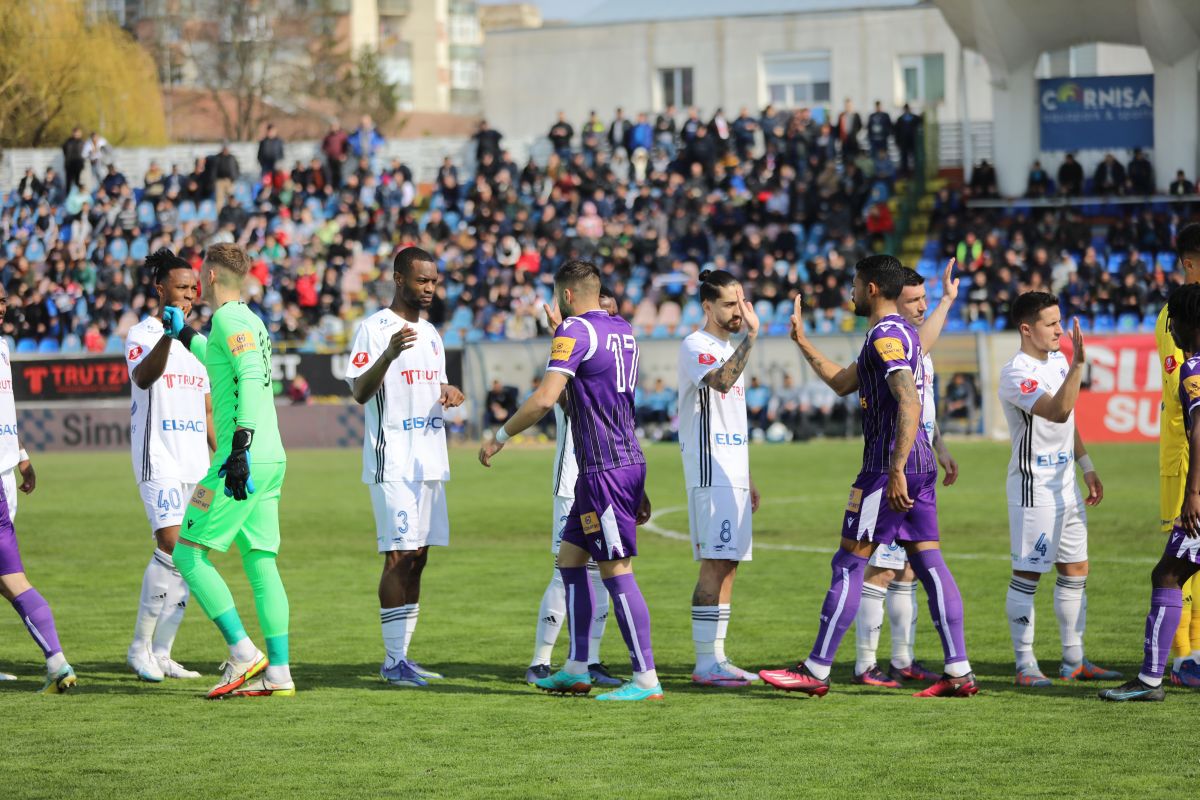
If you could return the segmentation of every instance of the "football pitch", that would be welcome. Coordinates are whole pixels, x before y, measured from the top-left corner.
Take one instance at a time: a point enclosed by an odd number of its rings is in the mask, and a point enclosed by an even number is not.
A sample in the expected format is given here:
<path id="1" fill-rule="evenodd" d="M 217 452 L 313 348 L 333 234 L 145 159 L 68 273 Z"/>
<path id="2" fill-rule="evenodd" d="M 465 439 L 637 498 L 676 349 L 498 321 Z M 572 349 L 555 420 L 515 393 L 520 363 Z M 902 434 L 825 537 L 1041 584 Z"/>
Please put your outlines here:
<path id="1" fill-rule="evenodd" d="M 693 689 L 690 598 L 696 575 L 689 544 L 680 458 L 674 445 L 648 446 L 649 490 L 657 515 L 641 533 L 635 568 L 651 611 L 655 652 L 666 701 L 617 706 L 543 695 L 522 683 L 532 648 L 537 604 L 553 567 L 549 549 L 551 448 L 511 446 L 485 471 L 470 448 L 452 450 L 451 548 L 433 550 L 425 575 L 412 657 L 447 676 L 423 690 L 386 687 L 377 676 L 382 654 L 376 593 L 379 565 L 358 451 L 292 451 L 282 504 L 283 544 L 279 565 L 290 599 L 294 698 L 202 700 L 226 651 L 218 633 L 193 603 L 174 649 L 177 660 L 206 674 L 203 680 L 140 684 L 123 664 L 151 540 L 126 454 L 39 455 L 37 493 L 21 500 L 17 529 L 30 578 L 53 606 L 65 651 L 81 681 L 70 696 L 40 696 L 41 656 L 13 612 L 0 608 L 0 668 L 22 679 L 0 685 L 0 705 L 6 742 L 0 764 L 0 793 L 6 798 L 117 797 L 614 797 L 1149 797 L 1191 791 L 1200 772 L 1191 743 L 1200 696 L 1169 688 L 1166 704 L 1102 705 L 1092 684 L 1016 690 L 1004 605 L 1009 573 L 1005 480 L 1006 444 L 950 442 L 962 469 L 958 485 L 939 491 L 944 549 L 965 598 L 967 643 L 982 692 L 970 700 L 917 700 L 904 691 L 852 687 L 853 631 L 842 642 L 829 696 L 817 700 L 760 687 L 742 690 Z M 751 465 L 764 502 L 755 519 L 755 558 L 738 573 L 727 650 L 740 667 L 786 666 L 809 652 L 849 486 L 861 459 L 859 441 L 752 446 Z M 1154 445 L 1091 447 L 1107 495 L 1090 513 L 1089 658 L 1130 675 L 1140 663 L 1150 570 L 1164 543 L 1157 531 L 1157 453 Z M 1057 675 L 1060 645 L 1051 603 L 1053 581 L 1044 579 L 1038 593 L 1037 652 L 1046 673 Z M 236 554 L 213 558 L 228 579 L 250 634 L 261 645 L 250 594 Z M 916 657 L 938 670 L 942 655 L 921 591 Z M 628 658 L 611 618 L 603 656 L 617 674 L 628 675 Z M 879 655 L 891 652 L 885 625 Z M 565 657 L 565 629 L 554 662 Z"/>

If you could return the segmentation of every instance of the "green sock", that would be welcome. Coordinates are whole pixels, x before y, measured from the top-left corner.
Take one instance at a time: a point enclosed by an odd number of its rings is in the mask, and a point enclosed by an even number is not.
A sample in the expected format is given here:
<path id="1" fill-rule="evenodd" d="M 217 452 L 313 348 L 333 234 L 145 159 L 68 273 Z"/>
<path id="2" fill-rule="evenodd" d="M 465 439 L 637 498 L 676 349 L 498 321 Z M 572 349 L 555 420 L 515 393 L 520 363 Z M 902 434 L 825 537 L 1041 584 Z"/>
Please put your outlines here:
<path id="1" fill-rule="evenodd" d="M 174 559 L 175 565 L 188 585 L 192 595 L 205 613 L 219 628 L 227 644 L 231 645 L 245 638 L 246 634 L 228 587 L 209 559 L 207 551 L 186 545 L 175 548 Z"/>
<path id="2" fill-rule="evenodd" d="M 276 667 L 288 665 L 289 653 L 288 639 L 289 609 L 288 599 L 276 566 L 275 554 L 259 550 L 252 550 L 243 554 L 243 565 L 253 591 L 259 622 L 265 638 L 269 662 Z"/>

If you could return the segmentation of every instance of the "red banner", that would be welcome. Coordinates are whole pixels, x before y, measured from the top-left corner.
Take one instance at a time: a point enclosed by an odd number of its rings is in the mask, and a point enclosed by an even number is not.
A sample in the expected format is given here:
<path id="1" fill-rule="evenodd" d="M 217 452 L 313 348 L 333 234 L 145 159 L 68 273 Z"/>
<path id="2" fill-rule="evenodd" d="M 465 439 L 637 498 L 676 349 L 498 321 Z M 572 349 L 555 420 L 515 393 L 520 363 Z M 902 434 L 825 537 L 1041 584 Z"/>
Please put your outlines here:
<path id="1" fill-rule="evenodd" d="M 1090 369 L 1088 375 L 1089 384 L 1081 393 L 1075 408 L 1076 424 L 1085 442 L 1149 442 L 1158 440 L 1161 399 L 1161 371 L 1154 334 L 1131 334 L 1105 337 L 1085 336 L 1085 345 Z M 1063 352 L 1070 358 L 1071 350 L 1068 338 L 1064 343 Z"/>

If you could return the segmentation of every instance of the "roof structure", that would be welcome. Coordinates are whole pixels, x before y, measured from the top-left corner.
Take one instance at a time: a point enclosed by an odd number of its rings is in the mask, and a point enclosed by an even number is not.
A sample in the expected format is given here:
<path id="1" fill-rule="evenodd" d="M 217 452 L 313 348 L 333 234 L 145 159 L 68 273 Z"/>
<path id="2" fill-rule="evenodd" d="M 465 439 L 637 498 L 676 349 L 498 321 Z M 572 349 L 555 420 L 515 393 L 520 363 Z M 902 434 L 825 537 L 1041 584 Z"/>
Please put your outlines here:
<path id="1" fill-rule="evenodd" d="M 848 11 L 907 8 L 925 4 L 920 0 L 655 0 L 651 3 L 644 0 L 609 0 L 575 20 L 572 25 L 599 25 L 642 22 L 656 22 L 691 19 Z"/>

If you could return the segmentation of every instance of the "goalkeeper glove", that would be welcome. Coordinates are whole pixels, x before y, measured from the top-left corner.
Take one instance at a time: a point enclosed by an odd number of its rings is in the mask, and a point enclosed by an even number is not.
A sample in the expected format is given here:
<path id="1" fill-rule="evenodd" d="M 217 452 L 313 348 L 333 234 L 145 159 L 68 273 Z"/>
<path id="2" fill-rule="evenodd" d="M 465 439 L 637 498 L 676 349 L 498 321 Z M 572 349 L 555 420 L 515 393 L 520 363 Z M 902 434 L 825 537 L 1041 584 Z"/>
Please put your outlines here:
<path id="1" fill-rule="evenodd" d="M 164 332 L 171 338 L 179 338 L 179 334 L 185 327 L 184 315 L 178 307 L 168 305 L 163 308 L 163 320 Z"/>
<path id="2" fill-rule="evenodd" d="M 224 494 L 237 501 L 246 500 L 250 494 L 254 493 L 255 489 L 250 469 L 251 461 L 249 450 L 252 442 L 253 431 L 239 427 L 234 434 L 231 452 L 217 474 L 225 479 Z"/>

